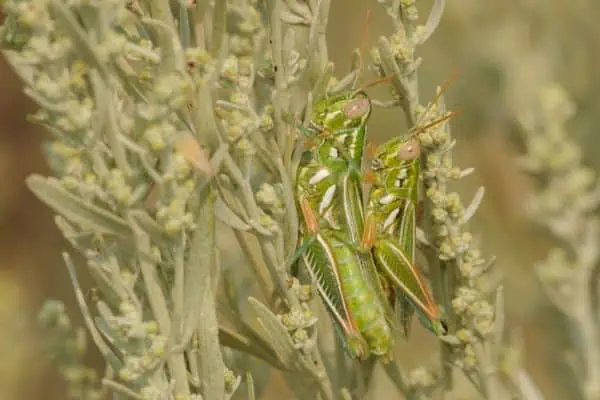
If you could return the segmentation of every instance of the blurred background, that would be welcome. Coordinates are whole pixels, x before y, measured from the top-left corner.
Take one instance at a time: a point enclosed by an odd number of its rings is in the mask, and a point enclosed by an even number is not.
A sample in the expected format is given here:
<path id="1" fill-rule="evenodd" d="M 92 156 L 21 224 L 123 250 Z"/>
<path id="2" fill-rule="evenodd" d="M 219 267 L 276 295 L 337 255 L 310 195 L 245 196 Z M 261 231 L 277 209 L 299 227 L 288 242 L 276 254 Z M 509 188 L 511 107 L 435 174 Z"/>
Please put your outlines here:
<path id="1" fill-rule="evenodd" d="M 460 75 L 445 95 L 449 108 L 463 111 L 452 123 L 452 131 L 457 140 L 456 164 L 477 170 L 459 190 L 467 203 L 479 185 L 486 187 L 485 199 L 471 227 L 486 256 L 496 254 L 498 268 L 504 275 L 508 326 L 520 333 L 526 349 L 525 360 L 527 368 L 547 399 L 576 399 L 573 377 L 565 362 L 568 345 L 566 321 L 549 303 L 533 272 L 533 264 L 545 256 L 552 241 L 527 220 L 522 206 L 532 189 L 532 182 L 516 167 L 515 158 L 522 152 L 515 117 L 518 111 L 533 104 L 539 89 L 547 82 L 554 81 L 564 86 L 577 106 L 577 113 L 568 128 L 585 150 L 586 163 L 597 170 L 600 166 L 600 146 L 596 145 L 594 126 L 598 120 L 600 104 L 597 51 L 600 47 L 599 2 L 591 0 L 512 0 L 453 0 L 448 2 L 440 27 L 419 53 L 423 60 L 420 75 L 423 103 L 434 97 L 434 89 L 458 70 Z M 49 174 L 40 149 L 43 130 L 26 122 L 26 115 L 36 108 L 22 93 L 19 81 L 3 60 L 0 68 L 0 399 L 58 399 L 64 396 L 63 387 L 42 356 L 43 336 L 36 327 L 36 314 L 45 298 L 57 298 L 66 302 L 76 323 L 81 320 L 60 254 L 69 248 L 54 225 L 52 213 L 28 192 L 23 179 L 31 173 Z M 330 59 L 336 63 L 336 75 L 341 76 L 349 71 L 351 50 L 360 46 L 367 8 L 372 10 L 367 45 L 372 47 L 379 36 L 391 34 L 390 20 L 375 0 L 332 0 L 328 32 Z M 370 128 L 371 139 L 377 143 L 402 132 L 395 131 L 402 121 L 401 111 L 375 109 Z M 423 19 L 432 2 L 418 0 Z M 417 363 L 423 355 L 412 350 L 407 356 Z M 376 89 L 371 92 L 375 97 L 385 98 L 385 89 Z M 91 354 L 90 363 L 98 362 L 98 358 Z M 269 393 L 278 393 L 275 385 Z"/>

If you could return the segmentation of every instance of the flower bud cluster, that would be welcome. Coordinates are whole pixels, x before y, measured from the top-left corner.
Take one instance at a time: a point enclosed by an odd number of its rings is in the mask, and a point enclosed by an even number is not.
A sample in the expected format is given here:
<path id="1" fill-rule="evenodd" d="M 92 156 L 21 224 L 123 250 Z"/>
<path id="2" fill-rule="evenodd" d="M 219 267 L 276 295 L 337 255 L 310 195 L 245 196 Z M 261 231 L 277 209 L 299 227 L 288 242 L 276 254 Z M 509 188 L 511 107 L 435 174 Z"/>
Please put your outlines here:
<path id="1" fill-rule="evenodd" d="M 423 157 L 424 165 L 422 176 L 425 188 L 425 194 L 430 203 L 430 233 L 435 244 L 439 260 L 447 266 L 455 270 L 449 273 L 455 273 L 459 278 L 458 282 L 460 286 L 456 289 L 452 303 L 453 313 L 456 317 L 454 337 L 459 341 L 455 346 L 455 361 L 461 368 L 472 371 L 479 366 L 474 346 L 481 346 L 492 332 L 495 318 L 495 310 L 482 293 L 477 280 L 487 271 L 487 264 L 476 247 L 471 233 L 465 229 L 466 210 L 458 193 L 449 191 L 448 186 L 449 182 L 463 178 L 463 172 L 452 164 L 451 149 L 454 143 L 447 124 L 444 120 L 445 110 L 435 104 L 426 107 L 416 106 L 416 119 L 420 126 L 431 126 L 418 132 L 418 137 L 423 147 L 427 149 Z M 480 198 L 475 198 L 470 215 L 477 208 Z"/>
<path id="2" fill-rule="evenodd" d="M 123 301 L 119 306 L 119 314 L 114 315 L 106 321 L 115 336 L 121 343 L 121 351 L 124 355 L 124 365 L 119 371 L 119 377 L 127 382 L 135 381 L 154 369 L 163 361 L 165 356 L 167 339 L 159 333 L 159 327 L 155 321 L 144 321 L 138 308 L 133 302 Z"/>
<path id="3" fill-rule="evenodd" d="M 299 308 L 293 308 L 288 312 L 278 316 L 282 323 L 288 330 L 296 347 L 303 350 L 305 353 L 309 353 L 313 349 L 316 344 L 316 337 L 311 337 L 309 334 L 309 330 L 316 324 L 317 319 L 313 314 L 307 302 L 301 302 Z"/>
<path id="4" fill-rule="evenodd" d="M 104 398 L 97 374 L 95 370 L 84 365 L 83 361 L 87 348 L 86 337 L 83 329 L 74 330 L 63 303 L 58 301 L 47 300 L 40 312 L 38 318 L 44 328 L 49 330 L 48 338 L 52 356 L 58 363 L 58 370 L 67 384 L 67 398 L 73 400 L 82 398 L 96 400 Z"/>

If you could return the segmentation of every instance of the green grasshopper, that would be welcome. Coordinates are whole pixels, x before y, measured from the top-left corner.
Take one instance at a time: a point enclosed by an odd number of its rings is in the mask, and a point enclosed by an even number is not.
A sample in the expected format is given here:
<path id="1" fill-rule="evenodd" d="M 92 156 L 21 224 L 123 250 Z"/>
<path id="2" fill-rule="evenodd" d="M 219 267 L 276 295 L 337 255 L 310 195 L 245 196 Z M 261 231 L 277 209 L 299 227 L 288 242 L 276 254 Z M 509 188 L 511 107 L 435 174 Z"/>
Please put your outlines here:
<path id="1" fill-rule="evenodd" d="M 334 325 L 352 358 L 364 359 L 372 353 L 388 361 L 393 345 L 392 328 L 389 321 L 390 309 L 386 301 L 371 255 L 357 252 L 356 248 L 362 237 L 364 216 L 361 182 L 361 163 L 365 143 L 366 125 L 371 109 L 371 102 L 363 91 L 351 91 L 315 102 L 310 125 L 304 133 L 317 142 L 314 148 L 305 152 L 298 169 L 297 180 L 297 203 L 303 217 L 301 250 L 303 261 L 316 284 L 319 294 L 333 318 Z"/>
<path id="2" fill-rule="evenodd" d="M 447 326 L 419 268 L 415 265 L 417 196 L 418 192 L 420 165 L 420 143 L 413 135 L 407 138 L 394 138 L 380 146 L 377 150 L 371 166 L 373 185 L 371 189 L 366 207 L 365 228 L 362 241 L 363 249 L 372 250 L 378 272 L 387 282 L 386 287 L 397 288 L 400 310 L 406 335 L 408 331 L 408 321 L 414 307 L 424 325 L 437 335 L 446 335 Z"/>
<path id="3" fill-rule="evenodd" d="M 457 111 L 450 113 L 423 126 L 413 128 L 406 137 L 396 137 L 381 145 L 377 150 L 371 163 L 370 180 L 372 184 L 366 207 L 365 226 L 358 252 L 367 250 L 373 254 L 378 273 L 391 305 L 395 303 L 399 311 L 405 337 L 408 334 L 408 326 L 413 310 L 416 310 L 422 324 L 436 335 L 446 335 L 448 331 L 447 323 L 435 301 L 420 269 L 415 265 L 416 247 L 416 222 L 420 166 L 421 147 L 416 135 L 441 123 L 456 115 Z M 442 87 L 422 115 L 425 116 L 450 85 L 455 73 Z"/>

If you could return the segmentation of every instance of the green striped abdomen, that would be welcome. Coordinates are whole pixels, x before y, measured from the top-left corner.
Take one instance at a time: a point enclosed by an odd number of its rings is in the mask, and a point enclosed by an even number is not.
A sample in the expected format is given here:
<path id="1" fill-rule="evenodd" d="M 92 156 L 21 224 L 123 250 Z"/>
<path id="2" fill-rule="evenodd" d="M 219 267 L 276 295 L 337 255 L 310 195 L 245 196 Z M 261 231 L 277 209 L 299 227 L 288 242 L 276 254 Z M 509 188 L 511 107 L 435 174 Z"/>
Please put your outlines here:
<path id="1" fill-rule="evenodd" d="M 336 240 L 331 240 L 332 246 L 337 259 L 339 276 L 343 290 L 346 304 L 353 319 L 368 345 L 370 352 L 376 355 L 385 355 L 391 351 L 393 344 L 393 338 L 391 329 L 386 319 L 384 310 L 372 288 L 362 274 L 357 261 L 357 255 L 350 247 Z"/>

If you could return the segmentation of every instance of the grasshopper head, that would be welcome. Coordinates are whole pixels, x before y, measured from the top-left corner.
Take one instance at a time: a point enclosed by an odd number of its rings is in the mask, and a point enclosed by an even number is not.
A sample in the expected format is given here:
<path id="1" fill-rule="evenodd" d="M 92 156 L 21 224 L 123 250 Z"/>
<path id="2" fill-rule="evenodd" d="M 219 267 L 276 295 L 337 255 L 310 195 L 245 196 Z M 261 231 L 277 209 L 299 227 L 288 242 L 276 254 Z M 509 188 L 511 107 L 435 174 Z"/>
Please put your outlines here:
<path id="1" fill-rule="evenodd" d="M 361 91 L 357 92 L 353 91 L 344 93 L 331 97 L 327 97 L 320 101 L 316 102 L 313 106 L 311 120 L 313 123 L 324 130 L 333 131 L 337 131 L 343 129 L 358 128 L 365 125 L 368 118 L 371 112 L 371 101 L 365 92 Z"/>
<path id="2" fill-rule="evenodd" d="M 373 170 L 407 166 L 420 158 L 421 150 L 419 141 L 413 137 L 409 137 L 407 138 L 395 138 L 381 145 L 377 151 L 375 159 L 373 161 Z"/>
<path id="3" fill-rule="evenodd" d="M 375 182 L 388 188 L 397 187 L 395 188 L 408 187 L 415 184 L 418 177 L 420 149 L 420 145 L 417 139 L 413 137 L 407 138 L 394 138 L 380 146 L 377 151 L 375 158 L 371 161 L 371 169 L 376 178 Z"/>

